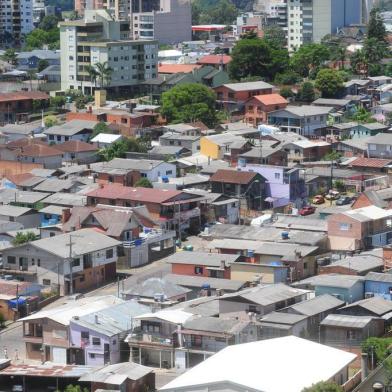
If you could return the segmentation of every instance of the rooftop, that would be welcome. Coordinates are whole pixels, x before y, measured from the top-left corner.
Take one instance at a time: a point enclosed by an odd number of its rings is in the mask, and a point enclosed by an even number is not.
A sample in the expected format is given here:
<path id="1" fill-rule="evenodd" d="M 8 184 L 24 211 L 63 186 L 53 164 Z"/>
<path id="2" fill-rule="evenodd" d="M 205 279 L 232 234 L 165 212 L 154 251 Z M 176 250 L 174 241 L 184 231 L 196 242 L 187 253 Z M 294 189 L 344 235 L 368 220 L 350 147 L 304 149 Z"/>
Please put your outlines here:
<path id="1" fill-rule="evenodd" d="M 224 262 L 226 267 L 235 262 L 241 257 L 239 255 L 235 255 L 217 253 L 197 252 L 192 252 L 184 251 L 182 252 L 177 252 L 173 254 L 166 258 L 166 262 L 172 264 L 194 264 L 207 266 L 214 267 L 220 267 L 222 262 Z"/>
<path id="2" fill-rule="evenodd" d="M 186 321 L 183 326 L 185 330 L 198 331 L 228 334 L 228 335 L 233 334 L 237 331 L 239 332 L 244 327 L 250 323 L 233 319 L 225 319 L 213 317 L 194 317 L 196 318 L 191 318 Z M 186 331 L 183 333 L 187 333 Z"/>
<path id="3" fill-rule="evenodd" d="M 257 90 L 270 89 L 274 88 L 274 86 L 270 84 L 263 81 L 256 81 L 254 82 L 248 82 L 234 83 L 224 84 L 223 86 L 233 91 L 239 92 L 242 91 L 252 91 Z"/>
<path id="4" fill-rule="evenodd" d="M 18 217 L 29 213 L 33 212 L 33 210 L 29 208 L 22 207 L 10 205 L 0 205 L 0 216 Z"/>
<path id="5" fill-rule="evenodd" d="M 46 179 L 35 187 L 33 191 L 48 192 L 53 193 L 65 191 L 69 191 L 76 183 L 77 185 L 77 181 L 70 179 L 69 179 L 47 178 L 49 179 Z"/>
<path id="6" fill-rule="evenodd" d="M 196 69 L 201 68 L 201 65 L 195 64 L 159 64 L 158 69 L 158 73 L 163 74 L 167 74 L 186 73 L 190 73 Z"/>
<path id="7" fill-rule="evenodd" d="M 72 153 L 89 152 L 93 152 L 98 150 L 97 146 L 78 140 L 69 140 L 65 142 L 57 145 L 56 148 L 60 150 L 60 151 Z"/>
<path id="8" fill-rule="evenodd" d="M 210 179 L 211 182 L 218 182 L 236 184 L 247 185 L 259 175 L 255 172 L 247 172 L 243 171 L 231 170 L 220 169 L 215 172 Z"/>
<path id="9" fill-rule="evenodd" d="M 382 144 L 391 145 L 392 143 L 392 138 L 390 133 L 378 133 L 378 134 L 368 138 L 367 140 L 367 144 Z"/>
<path id="10" fill-rule="evenodd" d="M 356 358 L 355 354 L 350 353 L 293 336 L 285 337 L 235 345 L 225 348 L 161 388 L 162 391 L 178 391 L 195 390 L 198 385 L 200 389 L 212 384 L 216 388 L 225 386 L 229 383 L 246 390 L 269 392 L 301 392 L 304 388 L 323 380 L 329 380 L 333 377 Z"/>
<path id="11" fill-rule="evenodd" d="M 388 273 L 369 272 L 365 277 L 366 280 L 370 281 L 383 282 L 388 283 L 392 283 L 392 274 Z"/>
<path id="12" fill-rule="evenodd" d="M 272 94 L 257 95 L 250 98 L 251 99 L 255 99 L 261 103 L 265 105 L 272 105 L 287 104 L 288 102 L 286 99 L 279 94 L 274 93 Z"/>
<path id="13" fill-rule="evenodd" d="M 360 167 L 379 168 L 383 168 L 392 164 L 392 159 L 386 159 L 370 158 L 360 157 L 362 158 L 358 158 L 353 161 L 352 161 L 350 165 L 354 167 Z"/>
<path id="14" fill-rule="evenodd" d="M 72 120 L 61 125 L 57 125 L 49 128 L 44 131 L 45 134 L 50 135 L 57 135 L 72 136 L 86 129 L 91 131 L 98 123 L 97 121 L 77 120 Z"/>
<path id="15" fill-rule="evenodd" d="M 60 193 L 55 193 L 42 200 L 42 202 L 46 204 L 50 204 L 68 206 L 82 206 L 86 205 L 87 201 L 86 195 L 71 193 L 64 193 L 58 192 Z"/>
<path id="16" fill-rule="evenodd" d="M 133 159 L 115 158 L 108 162 L 100 162 L 91 164 L 91 169 L 96 172 L 101 173 L 116 174 L 120 174 L 118 175 L 129 173 L 127 172 L 135 170 L 144 171 L 149 171 L 165 162 L 161 160 L 137 159 Z"/>
<path id="17" fill-rule="evenodd" d="M 360 316 L 344 315 L 330 314 L 319 324 L 322 326 L 328 326 L 339 327 L 359 329 L 366 327 L 373 319 L 373 317 L 367 316 Z"/>
<path id="18" fill-rule="evenodd" d="M 182 324 L 194 315 L 191 313 L 185 312 L 179 309 L 172 309 L 170 308 L 165 310 L 161 310 L 154 313 L 147 313 L 136 317 L 136 319 L 142 320 L 145 319 L 156 319 L 165 322 L 176 324 Z"/>
<path id="19" fill-rule="evenodd" d="M 364 222 L 387 218 L 392 216 L 392 210 L 385 210 L 379 207 L 373 205 L 343 212 L 342 214 L 360 222 Z"/>
<path id="20" fill-rule="evenodd" d="M 232 56 L 226 55 L 216 54 L 218 55 L 207 55 L 202 57 L 198 60 L 198 64 L 207 64 L 222 65 L 220 64 L 226 65 L 231 62 L 232 58 L 230 57 Z"/>
<path id="21" fill-rule="evenodd" d="M 302 315 L 286 313 L 282 312 L 272 312 L 262 317 L 260 321 L 262 325 L 262 326 L 266 324 L 273 324 L 294 325 L 298 323 L 308 318 L 306 315 Z"/>
<path id="22" fill-rule="evenodd" d="M 332 111 L 333 109 L 332 107 L 318 106 L 305 105 L 299 106 L 292 106 L 288 105 L 285 109 L 278 110 L 277 112 L 284 111 L 285 111 L 294 115 L 298 117 L 308 117 L 320 115 L 325 115 Z M 272 117 L 276 112 L 272 112 L 271 112 Z"/>
<path id="23" fill-rule="evenodd" d="M 369 298 L 354 302 L 345 306 L 340 309 L 340 312 L 343 313 L 347 310 L 357 307 L 359 307 L 369 311 L 380 317 L 392 311 L 392 301 L 384 299 L 384 298 L 378 296 Z"/>
<path id="24" fill-rule="evenodd" d="M 313 316 L 324 312 L 331 309 L 341 306 L 345 305 L 345 302 L 333 296 L 328 294 L 323 294 L 325 295 L 318 296 L 309 300 L 300 302 L 291 306 L 287 309 L 291 309 L 300 314 L 307 316 Z"/>
<path id="25" fill-rule="evenodd" d="M 62 378 L 67 378 L 78 379 L 85 374 L 92 372 L 94 369 L 93 367 L 77 365 L 64 365 L 49 363 L 39 365 L 27 364 L 13 364 L 1 370 L 0 371 L 0 376 L 22 376 L 39 377 Z"/>
<path id="26" fill-rule="evenodd" d="M 333 274 L 323 274 L 304 279 L 294 283 L 293 286 L 297 287 L 308 286 L 313 286 L 311 287 L 321 286 L 341 288 L 351 288 L 359 282 L 363 281 L 365 277 L 355 275 Z"/>

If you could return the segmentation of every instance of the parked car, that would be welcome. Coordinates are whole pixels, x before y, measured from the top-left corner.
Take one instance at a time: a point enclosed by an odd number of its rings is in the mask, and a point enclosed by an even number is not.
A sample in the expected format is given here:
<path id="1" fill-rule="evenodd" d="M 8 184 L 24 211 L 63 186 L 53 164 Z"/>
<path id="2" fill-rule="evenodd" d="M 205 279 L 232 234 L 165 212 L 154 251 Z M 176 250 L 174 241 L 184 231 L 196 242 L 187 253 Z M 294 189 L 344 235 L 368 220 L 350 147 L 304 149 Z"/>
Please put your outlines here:
<path id="1" fill-rule="evenodd" d="M 317 195 L 313 197 L 312 202 L 314 204 L 323 204 L 325 201 L 324 197 L 321 195 Z"/>
<path id="2" fill-rule="evenodd" d="M 352 199 L 352 198 L 347 196 L 344 196 L 340 197 L 337 201 L 336 199 L 336 204 L 337 206 L 341 206 L 351 204 L 353 200 Z"/>
<path id="3" fill-rule="evenodd" d="M 330 200 L 336 200 L 340 197 L 340 193 L 337 191 L 331 190 L 325 195 L 325 199 Z"/>
<path id="4" fill-rule="evenodd" d="M 299 210 L 299 214 L 302 216 L 310 215 L 314 213 L 316 210 L 316 208 L 312 206 L 305 206 Z"/>

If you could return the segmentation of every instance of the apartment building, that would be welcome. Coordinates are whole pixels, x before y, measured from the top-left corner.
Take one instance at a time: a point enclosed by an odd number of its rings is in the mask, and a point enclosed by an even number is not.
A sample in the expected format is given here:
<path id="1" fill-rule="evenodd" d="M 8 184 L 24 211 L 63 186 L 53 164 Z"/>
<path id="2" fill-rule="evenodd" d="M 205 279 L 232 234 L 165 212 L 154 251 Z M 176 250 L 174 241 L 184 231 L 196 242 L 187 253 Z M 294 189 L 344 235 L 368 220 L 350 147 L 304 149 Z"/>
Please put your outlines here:
<path id="1" fill-rule="evenodd" d="M 155 41 L 138 41 L 130 40 L 129 22 L 117 20 L 105 10 L 85 10 L 83 20 L 60 22 L 61 72 L 61 90 L 76 89 L 82 90 L 85 94 L 90 94 L 97 88 L 103 87 L 109 91 L 122 92 L 128 92 L 137 88 L 144 80 L 157 78 L 157 52 L 158 46 Z M 102 82 L 99 77 L 95 80 L 88 74 L 88 68 L 99 63 L 106 63 L 112 70 L 111 76 Z"/>
<path id="2" fill-rule="evenodd" d="M 303 44 L 314 42 L 320 42 L 325 35 L 336 33 L 338 29 L 343 27 L 361 23 L 362 19 L 362 15 L 361 0 L 343 0 L 339 1 L 329 0 L 287 0 L 287 33 L 288 45 L 289 51 L 299 47 Z"/>
<path id="3" fill-rule="evenodd" d="M 133 38 L 137 40 L 159 40 L 159 44 L 173 44 L 180 43 L 184 41 L 190 41 L 192 37 L 191 3 L 190 0 L 131 0 L 131 19 Z"/>
<path id="4" fill-rule="evenodd" d="M 0 0 L 0 45 L 3 39 L 7 40 L 6 36 L 12 37 L 15 43 L 20 42 L 22 34 L 27 34 L 33 30 L 33 0 Z"/>

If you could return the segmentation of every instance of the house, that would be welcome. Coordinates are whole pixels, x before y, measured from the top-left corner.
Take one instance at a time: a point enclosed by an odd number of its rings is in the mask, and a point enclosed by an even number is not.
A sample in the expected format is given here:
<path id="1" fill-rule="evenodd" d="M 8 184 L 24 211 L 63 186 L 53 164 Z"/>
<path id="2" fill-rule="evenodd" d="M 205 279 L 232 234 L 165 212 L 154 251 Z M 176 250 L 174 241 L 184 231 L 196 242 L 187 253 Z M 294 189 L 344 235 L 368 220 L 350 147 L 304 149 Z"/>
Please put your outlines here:
<path id="1" fill-rule="evenodd" d="M 180 135 L 189 136 L 201 136 L 203 132 L 206 127 L 201 123 L 200 125 L 195 123 L 190 124 L 186 123 L 180 123 L 176 124 L 169 124 L 162 127 L 164 131 L 164 133 L 175 133 Z"/>
<path id="2" fill-rule="evenodd" d="M 30 191 L 37 185 L 46 179 L 43 177 L 35 176 L 31 173 L 21 173 L 19 174 L 11 174 L 3 177 L 3 182 L 7 188 L 18 189 L 22 191 Z"/>
<path id="3" fill-rule="evenodd" d="M 279 127 L 281 131 L 285 131 L 294 132 L 300 135 L 307 136 L 307 137 L 319 134 L 321 133 L 323 129 L 327 127 L 328 114 L 334 109 L 331 107 L 324 107 L 307 105 L 297 106 L 292 106 L 288 105 L 286 108 L 271 112 L 268 116 L 268 124 Z"/>
<path id="4" fill-rule="evenodd" d="M 188 173 L 183 177 L 169 178 L 165 179 L 164 177 L 161 181 L 153 183 L 153 188 L 168 189 L 172 189 L 183 190 L 187 191 L 191 188 L 192 189 L 209 189 L 209 177 L 204 175 Z"/>
<path id="5" fill-rule="evenodd" d="M 319 335 L 319 327 L 322 320 L 328 315 L 336 312 L 340 308 L 345 305 L 344 301 L 329 294 L 323 294 L 310 299 L 290 306 L 280 311 L 280 313 L 287 313 L 293 315 L 306 316 L 306 321 L 305 336 L 312 339 L 318 339 Z"/>
<path id="6" fill-rule="evenodd" d="M 69 140 L 65 142 L 57 145 L 56 144 L 56 148 L 63 152 L 63 161 L 81 164 L 96 162 L 97 158 L 98 146 L 78 140 Z"/>
<path id="7" fill-rule="evenodd" d="M 211 187 L 212 192 L 218 193 L 219 192 L 228 197 L 235 197 L 239 198 L 240 204 L 240 208 L 256 210 L 260 210 L 264 206 L 265 192 L 265 179 L 260 174 L 252 172 L 219 169 L 210 179 Z"/>
<path id="8" fill-rule="evenodd" d="M 238 155 L 238 165 L 240 166 L 250 164 L 262 164 L 272 166 L 287 166 L 287 152 L 275 141 L 264 140 L 256 146 L 245 152 Z"/>
<path id="9" fill-rule="evenodd" d="M 174 164 L 159 160 L 137 159 L 131 159 L 115 158 L 108 162 L 100 162 L 90 165 L 93 172 L 97 173 L 97 182 L 121 184 L 128 186 L 134 186 L 137 181 L 141 178 L 146 178 L 151 182 L 155 182 L 162 177 L 176 177 L 176 168 Z"/>
<path id="10" fill-rule="evenodd" d="M 98 366 L 103 366 L 107 364 L 114 364 L 128 360 L 124 354 L 123 340 L 131 331 L 135 325 L 134 318 L 149 311 L 148 307 L 140 304 L 136 301 L 127 301 L 96 311 L 92 310 L 91 313 L 71 318 L 69 326 L 69 338 L 70 344 L 75 355 L 74 363 L 79 365 Z"/>
<path id="11" fill-rule="evenodd" d="M 39 184 L 34 187 L 33 191 L 53 193 L 61 192 L 65 192 L 75 193 L 81 190 L 82 183 L 74 179 L 66 179 L 52 178 L 48 178 L 43 181 Z"/>
<path id="12" fill-rule="evenodd" d="M 121 294 L 124 300 L 128 300 L 133 299 L 144 305 L 149 306 L 153 310 L 159 309 L 170 306 L 179 302 L 187 301 L 188 294 L 192 291 L 190 289 L 180 286 L 165 279 L 156 278 L 152 277 L 126 290 L 121 292 Z"/>
<path id="13" fill-rule="evenodd" d="M 46 206 L 53 205 L 57 206 L 64 207 L 83 206 L 87 205 L 87 198 L 84 194 L 64 193 L 58 192 L 60 193 L 55 193 L 49 196 L 42 200 L 42 203 Z"/>
<path id="14" fill-rule="evenodd" d="M 177 369 L 186 369 L 197 365 L 215 353 L 231 345 L 246 343 L 258 340 L 258 327 L 255 321 L 249 320 L 225 319 L 214 317 L 202 317 L 189 318 L 185 321 L 178 333 L 181 339 L 178 345 L 175 349 L 175 365 Z"/>
<path id="15" fill-rule="evenodd" d="M 261 316 L 265 315 L 273 311 L 277 311 L 286 307 L 302 301 L 306 299 L 308 291 L 291 287 L 281 283 L 276 284 L 263 285 L 247 288 L 237 292 L 223 295 L 219 297 L 219 313 L 250 312 L 255 313 Z"/>
<path id="16" fill-rule="evenodd" d="M 323 273 L 329 274 L 333 273 L 349 275 L 358 275 L 365 276 L 369 272 L 381 272 L 384 267 L 384 263 L 382 257 L 382 251 L 379 249 L 361 253 L 357 255 L 348 256 L 336 261 L 332 261 L 329 265 L 322 266 L 319 267 L 319 274 L 325 274 Z"/>
<path id="17" fill-rule="evenodd" d="M 287 154 L 287 159 L 290 164 L 301 163 L 306 162 L 317 161 L 331 151 L 331 147 L 330 143 L 322 141 L 300 140 L 285 144 L 283 147 Z"/>
<path id="18" fill-rule="evenodd" d="M 11 123 L 0 126 L 0 133 L 3 135 L 2 138 L 5 138 L 7 142 L 10 142 L 29 137 L 33 136 L 40 133 L 41 129 L 41 125 L 36 123 L 32 123 L 20 124 Z"/>
<path id="19" fill-rule="evenodd" d="M 200 136 L 196 135 L 194 136 L 190 135 L 186 135 L 170 132 L 168 132 L 159 137 L 159 142 L 160 146 L 176 146 L 184 148 L 193 153 L 199 152 L 200 148 Z"/>
<path id="20" fill-rule="evenodd" d="M 200 211 L 199 204 L 203 197 L 182 191 L 164 189 L 148 188 L 135 188 L 123 186 L 119 184 L 108 184 L 87 194 L 87 204 L 91 206 L 102 204 L 126 207 L 132 207 L 145 205 L 153 220 L 157 221 L 161 227 L 168 229 L 178 228 L 179 218 L 181 223 L 179 231 L 199 232 L 200 226 Z"/>
<path id="21" fill-rule="evenodd" d="M 153 369 L 130 362 L 121 362 L 123 363 L 111 364 L 101 368 L 94 368 L 80 377 L 78 381 L 83 384 L 87 383 L 91 385 L 91 390 L 97 392 L 109 391 L 109 388 L 119 391 L 127 392 L 131 392 L 139 390 L 155 390 L 155 375 Z M 103 387 L 106 389 L 97 389 L 97 387 Z"/>
<path id="22" fill-rule="evenodd" d="M 22 224 L 24 228 L 35 228 L 39 226 L 39 221 L 40 221 L 38 212 L 33 209 L 29 208 L 10 205 L 0 205 L 0 220 L 6 221 L 15 222 Z"/>
<path id="23" fill-rule="evenodd" d="M 341 140 L 344 140 L 350 138 L 350 136 L 355 134 L 357 131 L 359 123 L 352 121 L 349 122 L 335 123 L 329 126 L 328 129 L 329 134 L 332 134 L 336 136 Z"/>
<path id="24" fill-rule="evenodd" d="M 267 123 L 268 119 L 268 115 L 270 112 L 286 108 L 288 101 L 279 94 L 271 94 L 257 95 L 250 98 L 244 103 L 245 109 L 245 114 L 244 118 L 246 123 L 249 123 L 256 127 L 260 124 Z"/>
<path id="25" fill-rule="evenodd" d="M 231 61 L 232 60 L 231 56 L 223 54 L 209 54 L 211 55 L 206 55 L 198 59 L 197 64 L 205 66 L 206 65 L 213 66 L 214 68 L 227 70 L 228 65 Z"/>
<path id="26" fill-rule="evenodd" d="M 378 135 L 376 134 L 387 132 L 389 127 L 387 125 L 376 122 L 374 122 L 370 123 L 358 124 L 355 128 L 351 129 L 350 134 L 349 132 L 349 137 L 353 139 L 358 138 L 363 138 Z"/>
<path id="27" fill-rule="evenodd" d="M 17 54 L 17 65 L 18 69 L 24 71 L 33 70 L 37 70 L 39 66 L 39 61 L 43 60 L 49 65 L 60 65 L 60 52 L 56 51 L 36 49 L 31 51 L 25 52 L 21 52 Z"/>
<path id="28" fill-rule="evenodd" d="M 92 133 L 94 126 L 99 123 L 96 121 L 76 120 L 72 120 L 60 125 L 56 125 L 49 128 L 44 131 L 44 135 L 46 133 L 48 142 L 51 143 L 58 144 L 66 142 L 70 140 L 77 140 L 87 142 Z"/>
<path id="29" fill-rule="evenodd" d="M 129 345 L 130 349 L 130 361 L 143 365 L 147 365 L 162 368 L 171 368 L 175 366 L 175 349 L 181 342 L 181 333 L 178 327 L 183 324 L 194 315 L 191 313 L 177 309 L 166 309 L 151 313 L 147 313 L 134 318 L 140 322 L 140 327 L 135 327 L 132 332 L 125 340 Z"/>
<path id="30" fill-rule="evenodd" d="M 195 252 L 177 252 L 167 258 L 165 262 L 171 264 L 171 272 L 175 274 L 193 276 L 202 276 L 206 277 L 230 279 L 230 266 L 241 259 L 241 255 L 231 254 L 208 253 L 202 252 Z"/>
<path id="31" fill-rule="evenodd" d="M 363 174 L 368 173 L 373 174 L 378 173 L 382 174 L 385 173 L 389 173 L 392 162 L 392 157 L 388 159 L 374 158 L 370 158 L 360 157 L 350 162 L 348 165 L 354 169 L 361 170 Z"/>
<path id="32" fill-rule="evenodd" d="M 331 249 L 343 251 L 366 249 L 370 247 L 377 247 L 385 245 L 389 243 L 389 239 L 392 238 L 392 210 L 386 210 L 372 205 L 367 207 L 359 208 L 332 215 L 328 220 L 328 235 Z"/>
<path id="33" fill-rule="evenodd" d="M 341 140 L 336 144 L 336 150 L 340 153 L 345 157 L 368 157 L 367 150 L 367 141 L 372 138 L 360 138 Z"/>
<path id="34" fill-rule="evenodd" d="M 355 354 L 336 349 L 294 336 L 285 337 L 229 346 L 178 377 L 164 386 L 159 390 L 164 392 L 196 391 L 202 388 L 218 388 L 222 390 L 253 391 L 273 392 L 277 391 L 298 392 L 320 381 L 330 380 L 342 385 L 349 379 L 348 366 L 357 358 Z"/>
<path id="35" fill-rule="evenodd" d="M 46 105 L 49 101 L 49 95 L 45 93 L 37 91 L 21 91 L 17 92 L 4 92 L 0 93 L 0 125 L 11 123 L 17 123 L 21 121 L 27 122 L 27 115 L 32 111 L 33 107 L 33 101 L 37 101 L 41 103 L 42 106 Z"/>
<path id="36" fill-rule="evenodd" d="M 23 325 L 23 340 L 26 346 L 26 358 L 43 362 L 50 361 L 59 364 L 65 364 L 74 363 L 77 356 L 80 355 L 80 348 L 74 349 L 71 342 L 70 329 L 70 324 L 73 319 L 111 307 L 125 302 L 115 297 L 110 296 L 84 298 L 77 300 L 71 300 L 53 308 L 39 311 L 22 319 Z"/>
<path id="37" fill-rule="evenodd" d="M 222 294 L 238 291 L 246 286 L 246 282 L 229 279 L 223 279 L 200 276 L 196 276 L 177 274 L 167 274 L 164 278 L 166 282 L 170 282 L 175 284 L 192 290 L 192 292 L 187 295 L 189 299 L 192 299 L 204 296 L 208 297 L 216 295 L 217 293 Z"/>
<path id="38" fill-rule="evenodd" d="M 93 143 L 99 148 L 105 148 L 110 146 L 114 143 L 123 139 L 123 135 L 113 134 L 103 133 L 99 133 L 99 134 L 92 138 L 91 141 Z"/>
<path id="39" fill-rule="evenodd" d="M 307 337 L 307 316 L 302 315 L 285 313 L 281 312 L 272 312 L 260 318 L 261 334 L 261 338 L 264 339 L 278 338 L 279 337 L 288 336 Z"/>
<path id="40" fill-rule="evenodd" d="M 253 82 L 249 82 L 235 83 L 224 84 L 218 87 L 214 88 L 214 90 L 217 96 L 217 103 L 222 107 L 228 110 L 236 110 L 241 109 L 246 101 L 253 96 L 268 94 L 272 94 L 274 87 L 272 85 L 262 81 L 257 81 Z"/>
<path id="41" fill-rule="evenodd" d="M 236 161 L 238 156 L 243 153 L 251 149 L 251 145 L 248 140 L 241 136 L 233 135 L 230 132 L 221 134 L 205 136 L 200 139 L 200 153 L 203 155 L 212 159 L 228 159 L 229 161 L 233 160 Z"/>
<path id="42" fill-rule="evenodd" d="M 233 122 L 220 124 L 215 127 L 215 131 L 218 133 L 229 133 L 235 136 L 241 136 L 247 138 L 258 138 L 260 134 L 258 129 L 244 122 L 240 121 Z"/>
<path id="43" fill-rule="evenodd" d="M 359 276 L 336 274 L 324 274 L 308 278 L 293 284 L 293 287 L 298 287 L 306 289 L 314 289 L 316 296 L 327 294 L 329 294 L 347 303 L 355 302 L 364 298 L 364 277 Z"/>
<path id="44" fill-rule="evenodd" d="M 352 95 L 356 95 L 367 92 L 367 89 L 370 84 L 370 80 L 366 79 L 354 79 L 344 83 L 344 86 L 346 94 Z"/>
<path id="45" fill-rule="evenodd" d="M 313 107 L 314 106 L 331 107 L 335 109 L 335 111 L 345 111 L 349 110 L 353 105 L 354 107 L 352 100 L 348 99 L 339 99 L 323 98 L 319 98 L 312 102 Z"/>
<path id="46" fill-rule="evenodd" d="M 18 207 L 23 207 L 30 208 L 36 210 L 40 208 L 42 202 L 46 197 L 48 193 L 39 192 L 23 191 L 16 189 L 3 188 L 5 189 L 0 189 L 0 204 L 9 204 Z"/>
<path id="47" fill-rule="evenodd" d="M 60 65 L 50 65 L 44 69 L 36 74 L 38 79 L 46 81 L 49 84 L 54 84 L 53 87 L 60 84 L 61 82 L 61 69 Z"/>
<path id="48" fill-rule="evenodd" d="M 387 209 L 392 206 L 392 194 L 388 188 L 380 190 L 370 190 L 362 192 L 359 196 L 354 202 L 351 207 L 354 209 L 365 207 L 373 205 L 382 208 Z"/>
<path id="49" fill-rule="evenodd" d="M 388 76 L 382 75 L 380 76 L 375 76 L 366 78 L 370 81 L 370 85 L 369 87 L 373 89 L 380 86 L 385 84 L 389 84 L 392 82 L 392 78 Z"/>
<path id="50" fill-rule="evenodd" d="M 367 140 L 367 156 L 371 158 L 379 158 L 386 159 L 392 157 L 392 138 L 390 134 L 386 133 L 379 133 L 372 137 Z"/>
<path id="51" fill-rule="evenodd" d="M 4 267 L 10 270 L 10 274 L 32 280 L 45 286 L 50 286 L 61 294 L 83 291 L 113 280 L 116 274 L 117 248 L 120 242 L 93 229 L 81 229 L 68 234 L 63 234 L 34 241 L 3 250 L 3 259 Z M 72 256 L 72 269 L 70 265 L 70 252 Z"/>
<path id="52" fill-rule="evenodd" d="M 350 348 L 355 347 L 359 348 L 364 340 L 365 340 L 369 337 L 379 337 L 383 335 L 384 331 L 384 320 L 380 318 L 365 316 L 344 315 L 338 314 L 329 314 L 320 324 L 320 341 L 331 346 L 345 347 Z"/>
<path id="53" fill-rule="evenodd" d="M 365 277 L 365 296 L 370 297 L 370 296 L 383 297 L 384 299 L 391 300 L 392 298 L 392 293 L 391 289 L 392 285 L 392 274 L 388 273 L 373 272 L 369 272 Z"/>

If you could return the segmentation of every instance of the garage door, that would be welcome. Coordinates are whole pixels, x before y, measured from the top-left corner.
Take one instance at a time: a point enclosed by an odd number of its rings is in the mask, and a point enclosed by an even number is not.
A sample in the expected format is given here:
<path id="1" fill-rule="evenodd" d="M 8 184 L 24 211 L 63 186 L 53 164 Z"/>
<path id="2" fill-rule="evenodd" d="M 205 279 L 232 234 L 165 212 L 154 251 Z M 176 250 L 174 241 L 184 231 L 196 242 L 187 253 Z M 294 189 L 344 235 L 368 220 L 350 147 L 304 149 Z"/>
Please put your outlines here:
<path id="1" fill-rule="evenodd" d="M 66 364 L 67 362 L 67 352 L 65 348 L 53 347 L 52 350 L 52 362 L 62 364 Z"/>

